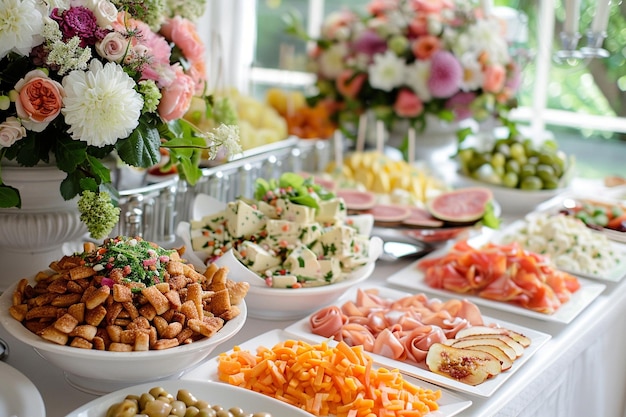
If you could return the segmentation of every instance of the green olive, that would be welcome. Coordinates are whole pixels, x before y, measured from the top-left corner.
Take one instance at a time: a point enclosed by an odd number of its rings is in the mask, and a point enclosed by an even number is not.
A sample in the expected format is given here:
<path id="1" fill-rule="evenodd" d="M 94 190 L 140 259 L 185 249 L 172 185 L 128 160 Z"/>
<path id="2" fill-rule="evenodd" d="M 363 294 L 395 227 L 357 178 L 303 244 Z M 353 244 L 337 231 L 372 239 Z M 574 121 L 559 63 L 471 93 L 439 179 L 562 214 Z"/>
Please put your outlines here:
<path id="1" fill-rule="evenodd" d="M 117 403 L 110 406 L 106 413 L 106 417 L 133 417 L 139 412 L 138 407 L 136 402 L 129 399 L 124 399 L 121 403 Z"/>
<path id="2" fill-rule="evenodd" d="M 514 172 L 507 172 L 504 176 L 502 182 L 503 185 L 510 188 L 517 188 L 519 180 L 519 179 L 518 175 Z"/>
<path id="3" fill-rule="evenodd" d="M 167 395 L 168 394 L 166 390 L 162 387 L 157 386 L 150 389 L 148 392 L 151 395 L 155 398 L 157 398 L 161 395 L 163 394 Z"/>
<path id="4" fill-rule="evenodd" d="M 216 417 L 216 413 L 217 414 L 215 410 L 211 408 L 201 408 L 199 412 L 197 417 Z"/>
<path id="5" fill-rule="evenodd" d="M 147 403 L 145 408 L 142 411 L 149 415 L 151 417 L 168 417 L 170 414 L 171 409 L 172 411 L 172 406 L 168 402 L 157 399 Z"/>
<path id="6" fill-rule="evenodd" d="M 199 413 L 199 409 L 196 407 L 192 405 L 191 405 L 187 407 L 184 417 L 197 417 Z"/>
<path id="7" fill-rule="evenodd" d="M 145 408 L 146 404 L 150 402 L 155 400 L 155 397 L 148 393 L 142 393 L 139 400 L 139 406 L 140 410 L 146 409 Z"/>
<path id="8" fill-rule="evenodd" d="M 244 411 L 242 408 L 238 407 L 232 407 L 228 410 L 233 416 L 234 417 L 240 417 L 244 415 Z"/>
<path id="9" fill-rule="evenodd" d="M 528 190 L 541 190 L 543 187 L 543 183 L 541 179 L 539 177 L 535 176 L 527 176 L 521 180 L 520 187 L 521 189 Z"/>
<path id="10" fill-rule="evenodd" d="M 184 389 L 182 389 L 178 391 L 177 395 L 177 399 L 183 402 L 188 406 L 195 405 L 198 401 L 196 397 L 189 391 Z"/>
<path id="11" fill-rule="evenodd" d="M 176 400 L 171 402 L 172 410 L 171 408 L 170 414 L 171 416 L 184 417 L 185 415 L 187 406 L 184 402 L 179 400 Z"/>

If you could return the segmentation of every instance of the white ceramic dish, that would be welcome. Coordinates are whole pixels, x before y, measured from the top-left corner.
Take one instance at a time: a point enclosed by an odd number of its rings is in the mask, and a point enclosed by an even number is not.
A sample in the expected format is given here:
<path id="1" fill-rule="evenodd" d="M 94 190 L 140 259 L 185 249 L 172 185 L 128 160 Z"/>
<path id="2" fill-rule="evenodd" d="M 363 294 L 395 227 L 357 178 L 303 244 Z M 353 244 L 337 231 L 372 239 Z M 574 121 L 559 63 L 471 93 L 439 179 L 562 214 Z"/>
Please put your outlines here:
<path id="1" fill-rule="evenodd" d="M 0 416 L 31 417 L 46 417 L 46 412 L 44 402 L 38 390 L 35 386 L 26 376 L 16 369 L 4 362 L 0 361 L 0 392 Z"/>
<path id="2" fill-rule="evenodd" d="M 541 320 L 563 323 L 569 323 L 604 291 L 607 285 L 597 282 L 582 278 L 578 278 L 581 286 L 572 296 L 568 302 L 564 303 L 554 314 L 545 314 L 534 311 L 509 303 L 491 300 L 476 296 L 465 294 L 460 294 L 450 291 L 431 287 L 424 282 L 424 274 L 417 267 L 418 260 L 387 278 L 387 283 L 409 289 L 439 295 L 447 298 L 462 297 L 468 299 L 476 304 Z M 421 259 L 443 256 L 449 249 L 445 247 L 434 252 Z"/>
<path id="3" fill-rule="evenodd" d="M 283 416 L 306 417 L 311 415 L 297 408 L 267 396 L 245 389 L 217 382 L 186 380 L 165 380 L 157 383 L 146 383 L 122 389 L 96 399 L 82 406 L 70 413 L 65 417 L 103 417 L 110 406 L 121 401 L 128 395 L 132 394 L 139 395 L 155 387 L 162 387 L 169 393 L 175 396 L 179 389 L 186 389 L 199 400 L 207 401 L 213 405 L 220 405 L 227 409 L 238 406 L 247 412 L 264 412 L 271 413 L 274 417 Z"/>
<path id="4" fill-rule="evenodd" d="M 577 276 L 597 280 L 611 282 L 620 282 L 626 275 L 626 245 L 616 242 L 610 242 L 612 249 L 621 262 L 612 269 L 600 274 L 585 272 L 567 268 L 557 265 L 561 270 Z M 515 231 L 524 226 L 524 220 L 518 220 L 494 234 L 492 240 L 497 242 L 506 235 Z"/>
<path id="5" fill-rule="evenodd" d="M 243 326 L 246 320 L 247 310 L 245 302 L 238 304 L 241 312 L 238 316 L 228 322 L 214 336 L 188 344 L 162 350 L 153 350 L 142 352 L 114 352 L 83 349 L 59 345 L 48 341 L 33 333 L 12 317 L 8 311 L 12 303 L 12 296 L 17 284 L 17 282 L 0 296 L 0 324 L 13 336 L 21 342 L 32 348 L 43 358 L 64 371 L 67 381 L 76 388 L 86 392 L 97 394 L 107 393 L 131 385 L 179 376 L 191 367 L 205 359 L 217 346 L 233 337 Z"/>
<path id="6" fill-rule="evenodd" d="M 238 345 L 243 350 L 247 350 L 253 352 L 260 346 L 271 347 L 280 342 L 285 340 L 294 339 L 307 341 L 307 338 L 303 338 L 299 335 L 293 334 L 279 329 L 275 329 Z M 445 390 L 441 390 L 442 394 L 438 402 L 440 408 L 435 412 L 427 414 L 430 417 L 447 417 L 454 416 L 471 406 L 472 401 L 461 398 L 452 393 Z M 217 365 L 218 363 L 217 359 L 213 359 L 206 362 L 183 376 L 185 380 L 190 379 L 204 381 L 218 381 Z M 427 382 L 419 381 L 409 376 L 408 375 L 407 380 L 412 383 L 422 387 L 436 390 L 440 388 Z M 312 338 L 308 338 L 308 341 L 315 342 Z"/>
<path id="7" fill-rule="evenodd" d="M 531 345 L 525 349 L 524 354 L 514 362 L 512 368 L 476 386 L 472 386 L 437 374 L 428 370 L 425 364 L 418 365 L 414 362 L 400 361 L 370 353 L 375 363 L 390 368 L 397 368 L 403 373 L 434 384 L 457 391 L 484 397 L 489 397 L 513 375 L 552 337 L 548 334 L 544 333 L 501 320 L 483 316 L 486 324 L 494 323 L 500 326 L 523 334 L 531 339 Z M 319 342 L 327 339 L 311 333 L 309 323 L 310 316 L 308 316 L 288 327 L 285 330 L 305 338 L 314 340 Z M 367 288 L 377 289 L 380 297 L 391 299 L 399 299 L 410 294 L 385 287 L 373 286 Z M 347 294 L 335 303 L 339 306 L 349 300 L 355 300 L 356 291 Z"/>
<path id="8" fill-rule="evenodd" d="M 236 280 L 243 275 L 251 274 L 263 284 L 259 286 L 251 285 L 245 298 L 249 317 L 271 320 L 296 320 L 323 306 L 331 303 L 351 288 L 357 286 L 364 281 L 373 273 L 375 266 L 373 262 L 355 271 L 344 281 L 328 285 L 316 287 L 293 289 L 272 288 L 265 285 L 263 280 L 240 263 L 230 251 L 214 262 L 218 266 L 228 266 L 231 279 Z"/>
<path id="9" fill-rule="evenodd" d="M 568 188 L 560 188 L 549 190 L 524 190 L 511 188 L 487 183 L 483 181 L 479 181 L 458 173 L 457 180 L 458 187 L 476 187 L 476 186 L 489 188 L 492 192 L 494 198 L 499 205 L 503 216 L 507 216 L 522 215 L 532 211 L 539 205 L 548 201 L 566 191 Z"/>

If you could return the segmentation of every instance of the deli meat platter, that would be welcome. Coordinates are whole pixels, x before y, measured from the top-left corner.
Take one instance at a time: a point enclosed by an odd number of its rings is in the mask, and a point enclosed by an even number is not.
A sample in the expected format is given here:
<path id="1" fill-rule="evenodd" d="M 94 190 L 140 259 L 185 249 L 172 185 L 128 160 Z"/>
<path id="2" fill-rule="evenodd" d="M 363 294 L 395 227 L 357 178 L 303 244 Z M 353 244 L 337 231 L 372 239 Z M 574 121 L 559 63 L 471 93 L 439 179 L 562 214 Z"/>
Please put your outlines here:
<path id="1" fill-rule="evenodd" d="M 475 395 L 481 397 L 489 397 L 525 364 L 552 337 L 545 333 L 511 323 L 482 315 L 485 325 L 492 325 L 517 332 L 529 338 L 531 342 L 522 355 L 515 360 L 511 368 L 498 374 L 477 385 L 470 385 L 430 371 L 424 362 L 420 363 L 410 360 L 397 360 L 381 354 L 370 353 L 374 362 L 382 366 L 399 369 L 402 373 L 436 385 L 463 393 Z M 369 286 L 361 289 L 356 288 L 348 292 L 332 305 L 340 307 L 345 303 L 356 299 L 358 290 L 373 291 L 380 297 L 386 299 L 397 300 L 414 294 L 382 286 Z M 329 339 L 325 337 L 312 333 L 310 322 L 314 313 L 287 327 L 285 330 L 309 340 L 320 342 Z"/>

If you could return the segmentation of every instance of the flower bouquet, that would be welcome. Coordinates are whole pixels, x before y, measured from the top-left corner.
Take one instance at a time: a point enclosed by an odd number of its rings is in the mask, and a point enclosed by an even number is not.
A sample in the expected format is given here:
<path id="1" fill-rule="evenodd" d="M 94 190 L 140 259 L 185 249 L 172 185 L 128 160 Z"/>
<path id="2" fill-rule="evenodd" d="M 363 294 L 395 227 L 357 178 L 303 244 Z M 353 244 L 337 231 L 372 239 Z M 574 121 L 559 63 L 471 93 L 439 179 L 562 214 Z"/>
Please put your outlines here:
<path id="1" fill-rule="evenodd" d="M 111 184 L 110 166 L 104 162 L 112 156 L 133 167 L 147 168 L 160 164 L 163 152 L 169 157 L 166 169 L 175 166 L 180 177 L 193 184 L 200 178 L 199 159 L 204 150 L 213 158 L 220 148 L 236 153 L 239 148 L 237 127 L 218 123 L 212 131 L 202 131 L 184 118 L 193 99 L 202 99 L 209 115 L 213 102 L 207 94 L 204 47 L 192 22 L 204 12 L 204 0 L 182 2 L 173 0 L 0 0 L 0 160 L 12 161 L 20 166 L 34 166 L 40 163 L 54 164 L 67 174 L 60 187 L 60 193 L 66 201 L 80 195 L 78 204 L 82 219 L 95 239 L 105 237 L 119 221 L 119 212 L 114 203 L 117 192 Z M 19 190 L 3 182 L 0 171 L 0 208 L 21 207 Z"/>
<path id="2" fill-rule="evenodd" d="M 342 129 L 356 125 L 361 114 L 370 111 L 390 129 L 397 120 L 406 120 L 419 131 L 423 130 L 429 115 L 448 122 L 456 122 L 472 117 L 480 121 L 490 116 L 498 116 L 516 105 L 514 97 L 519 83 L 519 70 L 514 59 L 510 56 L 502 22 L 493 16 L 484 15 L 483 11 L 468 0 L 371 0 L 364 13 L 346 9 L 332 13 L 324 20 L 319 39 L 309 38 L 298 20 L 291 18 L 286 31 L 314 43 L 310 51 L 310 64 L 317 77 L 316 81 L 317 95 L 310 100 L 323 100 L 332 109 L 334 118 Z"/>

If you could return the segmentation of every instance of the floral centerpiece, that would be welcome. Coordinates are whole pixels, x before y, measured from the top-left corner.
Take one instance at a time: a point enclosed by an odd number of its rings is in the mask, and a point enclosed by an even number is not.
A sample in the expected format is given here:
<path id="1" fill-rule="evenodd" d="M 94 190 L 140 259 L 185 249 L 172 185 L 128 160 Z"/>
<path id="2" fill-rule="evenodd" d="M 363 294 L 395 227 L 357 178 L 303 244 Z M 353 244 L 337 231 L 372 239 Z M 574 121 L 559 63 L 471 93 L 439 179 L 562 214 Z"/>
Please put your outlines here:
<path id="1" fill-rule="evenodd" d="M 111 184 L 111 170 L 104 160 L 114 157 L 131 166 L 145 168 L 160 164 L 163 152 L 168 156 L 168 167 L 175 166 L 179 175 L 193 185 L 200 177 L 199 158 L 204 150 L 212 159 L 221 148 L 238 153 L 238 133 L 235 126 L 219 124 L 211 131 L 202 131 L 184 118 L 193 99 L 202 98 L 210 115 L 212 102 L 206 91 L 205 50 L 193 22 L 204 11 L 204 0 L 185 1 L 165 0 L 0 0 L 0 160 L 12 161 L 20 166 L 34 166 L 40 163 L 52 163 L 67 174 L 60 187 L 60 192 L 66 201 L 80 195 L 78 204 L 82 219 L 95 239 L 105 237 L 119 221 L 119 210 L 115 206 L 116 191 Z M 0 208 L 21 207 L 20 190 L 3 183 L 0 170 Z"/>
<path id="2" fill-rule="evenodd" d="M 481 120 L 491 115 L 496 116 L 516 105 L 514 97 L 519 83 L 519 71 L 515 61 L 509 54 L 502 23 L 495 17 L 485 16 L 481 9 L 468 0 L 371 0 L 363 13 L 347 9 L 331 13 L 324 21 L 319 39 L 310 39 L 296 19 L 289 23 L 288 32 L 312 41 L 315 45 L 310 50 L 310 63 L 316 75 L 317 95 L 311 99 L 325 101 L 333 111 L 333 116 L 341 127 L 355 124 L 362 113 L 371 111 L 390 128 L 396 120 L 407 120 L 419 130 L 424 128 L 429 114 L 450 123 L 471 117 Z"/>

